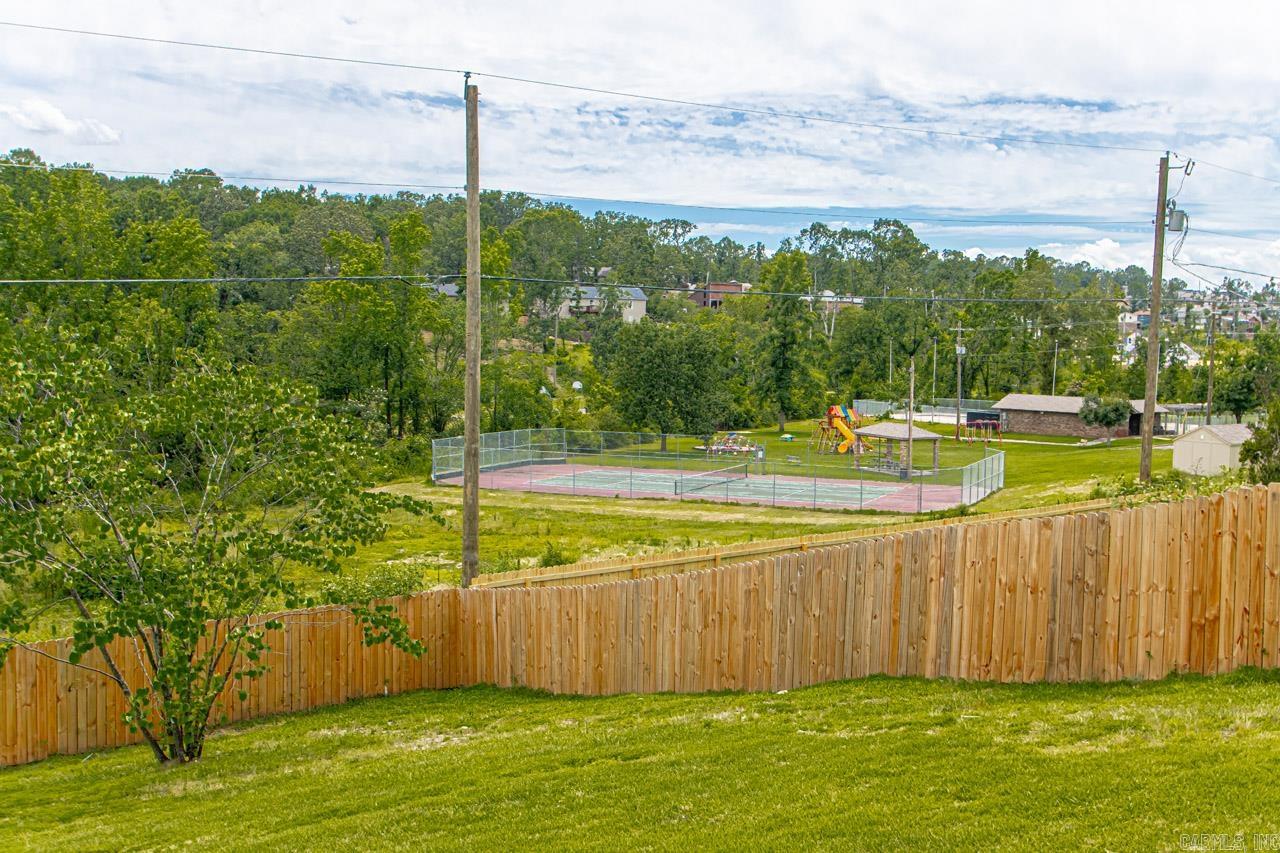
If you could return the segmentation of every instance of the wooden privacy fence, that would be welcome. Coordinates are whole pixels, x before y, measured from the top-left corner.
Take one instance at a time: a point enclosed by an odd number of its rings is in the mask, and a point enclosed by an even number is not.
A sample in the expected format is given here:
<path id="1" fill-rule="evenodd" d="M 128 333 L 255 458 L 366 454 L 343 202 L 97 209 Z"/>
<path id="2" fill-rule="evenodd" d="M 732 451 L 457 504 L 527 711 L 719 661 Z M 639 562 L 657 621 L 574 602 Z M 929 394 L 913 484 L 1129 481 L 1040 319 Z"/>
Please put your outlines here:
<path id="1" fill-rule="evenodd" d="M 1241 489 L 1219 496 L 1098 513 L 941 526 L 702 571 L 600 585 L 468 591 L 459 602 L 464 684 L 522 685 L 571 693 L 786 689 L 875 673 L 1022 682 L 1161 678 L 1171 672 L 1223 673 L 1244 665 L 1271 666 L 1280 652 L 1280 486 Z"/>
<path id="2" fill-rule="evenodd" d="M 428 655 L 416 661 L 384 647 L 363 647 L 349 617 L 335 609 L 286 614 L 284 627 L 271 638 L 277 665 L 244 702 L 229 696 L 225 706 L 232 720 L 411 689 L 488 683 L 582 694 L 632 692 L 783 689 L 877 673 L 1017 682 L 1159 678 L 1171 672 L 1223 673 L 1244 665 L 1273 666 L 1280 648 L 1280 484 L 1137 508 L 937 526 L 698 571 L 603 584 L 433 591 L 398 600 L 413 633 L 428 642 Z M 129 742 L 106 680 L 19 649 L 0 672 L 0 762 L 13 763 Z M 64 640 L 43 647 L 56 655 Z"/>
<path id="3" fill-rule="evenodd" d="M 1003 519 L 1038 517 L 1107 508 L 1113 504 L 1108 498 L 985 514 L 893 524 L 824 533 L 699 548 L 646 556 L 634 556 L 591 560 L 557 566 L 529 568 L 507 572 L 482 574 L 475 579 L 474 585 L 488 587 L 526 587 L 552 585 L 557 586 L 598 583 L 713 568 L 750 559 L 800 551 L 894 533 L 951 525 Z"/>
<path id="4" fill-rule="evenodd" d="M 352 699 L 426 688 L 444 688 L 458 685 L 460 661 L 456 652 L 458 590 L 393 598 L 412 635 L 426 642 L 431 652 L 418 659 L 383 645 L 367 647 L 350 613 L 335 606 L 273 615 L 283 626 L 266 632 L 269 647 L 267 675 L 247 684 L 248 699 L 241 700 L 234 687 L 224 693 L 217 712 L 234 721 L 340 703 Z M 71 754 L 141 742 L 120 719 L 126 705 L 117 686 L 102 674 L 57 661 L 67 657 L 72 641 L 63 638 L 12 650 L 0 671 L 0 766 L 38 760 L 52 754 Z M 124 678 L 134 686 L 144 683 L 142 665 L 130 641 L 118 638 L 108 646 Z M 99 669 L 104 666 L 100 652 L 87 653 L 82 663 Z"/>

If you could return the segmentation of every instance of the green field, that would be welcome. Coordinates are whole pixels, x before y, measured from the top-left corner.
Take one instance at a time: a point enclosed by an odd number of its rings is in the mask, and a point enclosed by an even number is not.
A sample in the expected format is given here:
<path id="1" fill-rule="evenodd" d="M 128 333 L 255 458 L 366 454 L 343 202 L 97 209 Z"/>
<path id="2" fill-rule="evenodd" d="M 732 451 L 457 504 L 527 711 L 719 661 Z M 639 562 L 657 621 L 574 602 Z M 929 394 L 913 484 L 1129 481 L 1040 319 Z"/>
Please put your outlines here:
<path id="1" fill-rule="evenodd" d="M 0 771 L 0 848 L 99 849 L 178 847 L 253 849 L 516 849 L 524 847 L 598 849 L 913 849 L 945 847 L 1026 849 L 1175 849 L 1187 833 L 1280 832 L 1280 788 L 1273 783 L 1280 756 L 1280 677 L 1252 672 L 1212 679 L 1180 678 L 1139 685 L 991 685 L 881 678 L 825 685 L 781 694 L 662 695 L 577 698 L 486 688 L 407 694 L 244 725 L 214 737 L 201 763 L 161 770 L 143 747 L 129 748 Z"/>

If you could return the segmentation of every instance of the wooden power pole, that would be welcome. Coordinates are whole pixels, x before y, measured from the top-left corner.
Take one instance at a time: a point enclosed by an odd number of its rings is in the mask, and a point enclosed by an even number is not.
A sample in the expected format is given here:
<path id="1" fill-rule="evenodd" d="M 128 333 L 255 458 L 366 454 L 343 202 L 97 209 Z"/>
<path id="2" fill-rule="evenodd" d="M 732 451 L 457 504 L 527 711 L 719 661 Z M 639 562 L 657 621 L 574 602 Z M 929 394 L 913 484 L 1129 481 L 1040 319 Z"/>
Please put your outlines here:
<path id="1" fill-rule="evenodd" d="M 479 526 L 478 492 L 480 468 L 480 360 L 481 356 L 480 321 L 481 311 L 479 193 L 478 88 L 468 82 L 464 85 L 466 117 L 466 258 L 464 423 L 464 469 L 462 531 L 462 587 L 468 587 L 478 572 L 479 558 L 478 536 Z"/>
<path id="2" fill-rule="evenodd" d="M 907 434 L 906 449 L 904 461 L 907 469 L 907 483 L 911 481 L 913 450 L 913 430 L 915 395 L 915 382 L 916 378 L 915 357 L 914 353 L 910 357 L 909 374 L 908 407 L 907 412 Z"/>
<path id="3" fill-rule="evenodd" d="M 1208 364 L 1207 389 L 1205 413 L 1206 417 L 1205 424 L 1210 424 L 1213 413 L 1215 358 L 1215 331 L 1217 310 L 1216 312 L 1216 301 L 1211 308 L 1208 330 Z"/>
<path id="4" fill-rule="evenodd" d="M 962 409 L 962 356 L 966 353 L 962 341 L 962 335 L 965 330 L 962 325 L 952 329 L 957 333 L 956 344 L 956 403 L 955 407 L 956 415 L 955 437 L 958 441 L 961 435 Z"/>
<path id="5" fill-rule="evenodd" d="M 1139 480 L 1148 483 L 1151 476 L 1153 442 L 1158 376 L 1160 360 L 1160 318 L 1169 164 L 1168 152 L 1159 160 L 1158 186 L 1155 217 L 1155 228 L 1148 339 L 1144 407 L 1141 423 L 1141 450 Z"/>

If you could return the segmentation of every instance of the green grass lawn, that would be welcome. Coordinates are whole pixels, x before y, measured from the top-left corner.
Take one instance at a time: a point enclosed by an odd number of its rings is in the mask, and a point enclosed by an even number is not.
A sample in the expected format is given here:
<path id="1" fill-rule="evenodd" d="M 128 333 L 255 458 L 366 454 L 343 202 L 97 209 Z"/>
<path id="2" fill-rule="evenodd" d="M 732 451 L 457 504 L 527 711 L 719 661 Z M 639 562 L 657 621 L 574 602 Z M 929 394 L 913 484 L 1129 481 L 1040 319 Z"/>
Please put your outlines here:
<path id="1" fill-rule="evenodd" d="M 948 847 L 1029 849 L 1175 849 L 1187 833 L 1280 833 L 1280 787 L 1274 784 L 1280 749 L 1280 677 L 1244 671 L 1218 679 L 1178 678 L 1149 684 L 1004 686 L 882 678 L 832 684 L 780 694 L 671 695 L 576 698 L 490 688 L 421 692 L 247 724 L 214 737 L 201 763 L 159 769 L 144 748 L 129 748 L 0 771 L 0 849 L 232 848 L 237 849 L 518 849 L 524 847 L 598 849 L 914 849 Z"/>

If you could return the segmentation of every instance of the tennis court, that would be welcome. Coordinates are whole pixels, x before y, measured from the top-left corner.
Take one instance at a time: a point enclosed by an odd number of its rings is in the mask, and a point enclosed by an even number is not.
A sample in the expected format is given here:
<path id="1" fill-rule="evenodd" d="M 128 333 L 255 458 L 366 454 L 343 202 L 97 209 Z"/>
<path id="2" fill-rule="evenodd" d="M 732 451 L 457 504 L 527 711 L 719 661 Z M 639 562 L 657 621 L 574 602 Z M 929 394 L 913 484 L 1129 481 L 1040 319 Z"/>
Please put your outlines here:
<path id="1" fill-rule="evenodd" d="M 982 449 L 964 466 L 914 470 L 909 480 L 900 471 L 855 466 L 849 457 L 822 456 L 805 447 L 775 439 L 748 436 L 731 450 L 711 443 L 706 437 L 568 430 L 560 428 L 542 428 L 481 434 L 479 487 L 483 488 L 591 496 L 710 501 L 828 509 L 866 509 L 899 512 L 929 512 L 977 502 L 1004 485 L 1003 453 L 988 454 Z M 463 450 L 461 437 L 433 439 L 432 479 L 437 484 L 462 485 Z"/>
<path id="2" fill-rule="evenodd" d="M 725 469 L 695 472 L 650 468 L 626 468 L 562 463 L 521 465 L 480 472 L 480 488 L 613 497 L 697 500 L 765 505 L 916 512 L 943 509 L 961 504 L 962 490 L 959 486 L 820 478 L 751 473 L 746 464 Z M 438 479 L 441 484 L 461 485 L 461 476 Z"/>

